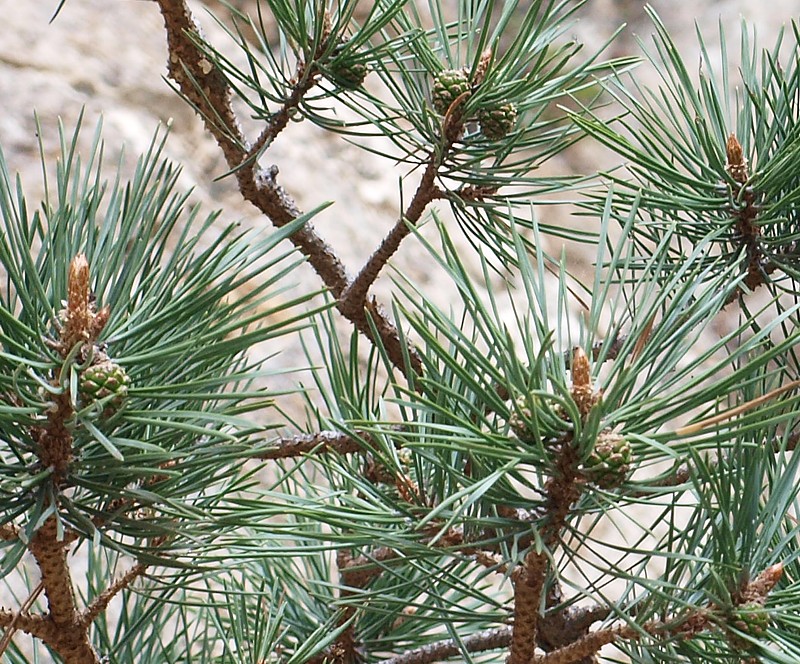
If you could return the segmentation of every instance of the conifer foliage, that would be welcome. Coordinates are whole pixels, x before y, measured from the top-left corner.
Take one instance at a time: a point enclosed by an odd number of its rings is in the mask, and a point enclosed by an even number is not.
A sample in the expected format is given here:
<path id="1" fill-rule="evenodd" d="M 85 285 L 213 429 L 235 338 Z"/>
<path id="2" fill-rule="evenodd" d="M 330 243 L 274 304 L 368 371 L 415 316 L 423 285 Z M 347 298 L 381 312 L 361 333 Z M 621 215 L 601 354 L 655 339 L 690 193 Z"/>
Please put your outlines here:
<path id="1" fill-rule="evenodd" d="M 129 182 L 103 180 L 101 127 L 88 155 L 77 150 L 80 127 L 61 131 L 61 157 L 46 166 L 45 201 L 31 202 L 0 154 L 0 654 L 14 664 L 50 658 L 68 663 L 420 664 L 462 661 L 549 664 L 800 661 L 800 595 L 798 465 L 800 391 L 798 269 L 800 29 L 796 23 L 763 51 L 743 24 L 739 67 L 702 49 L 702 75 L 694 78 L 653 11 L 654 41 L 644 52 L 663 77 L 656 91 L 638 86 L 634 59 L 585 54 L 567 36 L 583 2 L 459 0 L 455 7 L 398 0 L 257 0 L 250 15 L 231 8 L 226 45 L 208 42 L 185 0 L 154 0 L 164 20 L 170 80 L 216 142 L 242 198 L 263 214 L 263 228 L 254 233 L 200 212 L 176 186 L 178 169 L 161 158 L 164 136 L 157 134 Z M 322 207 L 303 214 L 291 194 L 303 177 L 272 163 L 270 150 L 293 119 L 306 121 L 375 152 L 415 186 L 377 247 L 363 247 L 363 266 L 348 265 L 311 223 Z M 281 334 L 303 338 L 310 367 L 295 382 L 306 416 L 289 416 L 282 407 L 286 380 L 248 351 Z M 449 281 L 455 302 L 445 311 L 425 287 L 397 272 L 387 301 L 372 292 L 405 243 Z M 624 162 L 605 172 L 558 178 L 537 175 L 537 167 L 581 139 L 601 142 Z M 596 257 L 588 277 L 573 275 L 570 254 L 548 256 L 546 236 L 583 241 Z M 547 222 L 550 208 L 530 209 L 554 192 L 572 200 L 575 228 Z M 320 291 L 290 296 L 286 286 L 300 261 L 319 275 Z M 242 111 L 261 126 L 256 136 L 244 133 Z"/>

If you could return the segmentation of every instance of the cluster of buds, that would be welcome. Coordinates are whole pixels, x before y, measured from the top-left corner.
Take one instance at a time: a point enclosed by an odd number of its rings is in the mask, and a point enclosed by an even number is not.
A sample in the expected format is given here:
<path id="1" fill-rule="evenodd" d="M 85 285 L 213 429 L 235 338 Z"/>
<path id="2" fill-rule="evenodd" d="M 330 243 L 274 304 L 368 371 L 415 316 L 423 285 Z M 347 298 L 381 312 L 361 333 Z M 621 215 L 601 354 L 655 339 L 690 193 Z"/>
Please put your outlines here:
<path id="1" fill-rule="evenodd" d="M 80 343 L 78 358 L 88 364 L 79 375 L 78 395 L 81 407 L 87 407 L 102 401 L 102 415 L 108 419 L 120 410 L 126 401 L 131 380 L 123 368 L 108 357 L 101 345 L 97 341 L 109 318 L 110 310 L 107 306 L 97 310 L 90 288 L 90 273 L 88 260 L 84 254 L 78 254 L 70 263 L 68 277 L 68 298 L 60 315 L 61 323 L 60 340 L 54 345 L 65 358 L 76 345 Z"/>
<path id="2" fill-rule="evenodd" d="M 627 477 L 633 457 L 631 445 L 624 437 L 609 430 L 604 430 L 598 436 L 593 449 L 584 466 L 584 476 L 601 489 L 614 489 L 623 483 Z"/>
<path id="3" fill-rule="evenodd" d="M 477 118 L 482 132 L 485 137 L 490 140 L 498 140 L 503 138 L 511 132 L 516 125 L 517 117 L 517 108 L 513 103 L 510 102 L 487 108 L 483 108 L 478 111 Z"/>
<path id="4" fill-rule="evenodd" d="M 466 100 L 483 80 L 491 58 L 491 50 L 484 55 L 472 81 L 464 69 L 447 69 L 438 73 L 433 84 L 431 100 L 434 110 L 439 114 L 445 116 L 456 101 L 460 99 Z M 475 119 L 479 125 L 482 133 L 488 140 L 499 140 L 505 137 L 514 129 L 517 119 L 517 109 L 514 103 L 508 102 L 478 109 Z"/>
<path id="5" fill-rule="evenodd" d="M 516 400 L 509 416 L 509 428 L 522 442 L 530 444 L 536 441 L 537 436 L 563 442 L 571 440 L 569 414 L 561 405 L 550 406 L 547 400 L 531 394 L 520 397 Z M 618 487 L 627 479 L 633 459 L 631 443 L 622 435 L 608 428 L 600 432 L 589 455 L 583 463 L 580 472 L 586 480 L 603 489 L 612 489 Z M 573 352 L 571 365 L 572 383 L 570 394 L 578 412 L 581 422 L 585 422 L 593 408 L 600 402 L 601 393 L 595 390 L 592 383 L 589 359 L 583 349 L 577 347 Z M 553 429 L 552 422 L 560 422 L 564 425 Z M 538 423 L 535 431 L 532 422 Z"/>
<path id="6" fill-rule="evenodd" d="M 737 650 L 748 650 L 752 648 L 752 642 L 739 634 L 743 634 L 752 639 L 760 639 L 765 636 L 771 621 L 770 613 L 766 609 L 763 601 L 751 601 L 735 607 L 730 613 L 727 624 L 736 631 L 728 631 L 728 639 Z"/>
<path id="7" fill-rule="evenodd" d="M 457 70 L 443 70 L 436 76 L 432 91 L 432 104 L 437 113 L 441 115 L 445 115 L 453 103 L 463 95 L 469 96 L 472 91 L 472 85 L 465 70 L 461 69 Z"/>

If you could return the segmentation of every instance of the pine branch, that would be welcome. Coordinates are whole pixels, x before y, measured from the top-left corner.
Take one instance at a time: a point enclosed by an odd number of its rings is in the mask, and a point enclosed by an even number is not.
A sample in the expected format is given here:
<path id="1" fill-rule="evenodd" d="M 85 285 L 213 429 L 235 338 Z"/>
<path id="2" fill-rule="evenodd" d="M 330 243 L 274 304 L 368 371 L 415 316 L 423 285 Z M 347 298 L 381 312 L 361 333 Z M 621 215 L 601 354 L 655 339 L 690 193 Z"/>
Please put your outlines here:
<path id="1" fill-rule="evenodd" d="M 461 655 L 465 652 L 474 653 L 505 648 L 512 646 L 513 628 L 509 626 L 503 626 L 475 633 L 464 637 L 458 641 L 448 639 L 417 648 L 391 658 L 380 660 L 377 664 L 429 664 Z M 575 609 L 571 611 L 564 611 L 544 618 L 541 625 L 542 631 L 555 635 L 560 629 L 565 631 L 560 635 L 566 640 L 577 634 L 585 635 L 590 624 L 608 616 L 609 609 L 599 607 L 594 607 L 590 609 Z M 546 648 L 551 644 L 540 641 L 539 646 Z M 535 661 L 533 656 L 529 662 Z"/>
<path id="2" fill-rule="evenodd" d="M 461 110 L 463 105 L 470 96 L 470 92 L 465 92 L 453 100 L 446 112 L 442 124 L 442 142 L 429 155 L 425 170 L 415 193 L 406 211 L 367 262 L 342 296 L 344 310 L 352 312 L 363 305 L 369 290 L 383 268 L 398 249 L 403 240 L 410 234 L 411 228 L 417 224 L 428 205 L 446 194 L 435 184 L 439 167 L 447 158 L 454 145 L 463 132 L 465 119 Z M 472 81 L 472 87 L 476 88 L 484 80 L 492 54 L 488 49 L 482 57 Z"/>
<path id="3" fill-rule="evenodd" d="M 406 212 L 384 239 L 379 247 L 372 255 L 351 284 L 342 295 L 342 301 L 343 313 L 347 316 L 354 316 L 356 311 L 364 308 L 367 293 L 383 268 L 398 249 L 403 241 L 411 232 L 410 227 L 417 224 L 428 204 L 440 195 L 435 183 L 437 167 L 435 154 L 432 154 L 417 190 Z"/>
<path id="4" fill-rule="evenodd" d="M 82 627 L 88 628 L 95 619 L 105 610 L 112 599 L 120 592 L 129 586 L 132 581 L 145 573 L 147 565 L 140 563 L 132 568 L 94 599 L 90 605 L 80 615 L 79 622 Z"/>
<path id="5" fill-rule="evenodd" d="M 498 627 L 473 634 L 465 637 L 458 642 L 450 639 L 418 648 L 388 659 L 381 660 L 376 664 L 430 664 L 456 656 L 461 655 L 464 650 L 473 653 L 504 648 L 510 644 L 512 632 L 511 627 Z"/>
<path id="6" fill-rule="evenodd" d="M 42 640 L 56 649 L 58 645 L 58 639 L 61 632 L 60 628 L 51 620 L 47 614 L 38 614 L 32 615 L 28 613 L 26 608 L 30 606 L 28 600 L 19 611 L 11 611 L 0 608 L 0 627 L 6 627 L 7 630 L 0 644 L 0 656 L 5 651 L 16 631 L 20 631 Z M 33 593 L 29 598 L 33 597 Z"/>
<path id="7" fill-rule="evenodd" d="M 72 582 L 71 571 L 67 561 L 67 546 L 63 540 L 59 538 L 59 528 L 56 518 L 51 516 L 44 523 L 30 540 L 29 548 L 39 568 L 49 609 L 47 619 L 55 628 L 57 636 L 48 638 L 41 637 L 55 649 L 67 664 L 99 664 L 100 660 L 89 641 L 88 632 L 80 623 Z"/>
<path id="8" fill-rule="evenodd" d="M 526 556 L 522 566 L 511 575 L 514 586 L 514 616 L 512 644 L 508 664 L 528 664 L 534 657 L 540 619 L 540 603 L 548 569 L 548 556 L 532 547 Z M 545 484 L 548 519 L 542 531 L 543 546 L 551 550 L 557 546 L 561 532 L 572 507 L 582 493 L 581 479 L 577 472 L 578 460 L 570 432 L 561 440 L 554 473 Z M 570 364 L 573 384 L 571 394 L 582 420 L 586 419 L 599 399 L 592 386 L 589 360 L 582 348 L 577 347 L 573 350 Z"/>
<path id="9" fill-rule="evenodd" d="M 67 562 L 67 549 L 71 540 L 71 532 L 63 530 L 56 516 L 49 516 L 31 538 L 28 547 L 41 573 L 41 582 L 48 604 L 48 619 L 58 630 L 57 645 L 49 641 L 67 664 L 85 664 L 99 660 L 88 638 L 88 632 L 77 623 L 76 600 L 73 587 L 70 568 Z M 65 359 L 76 350 L 81 353 L 84 345 L 93 343 L 107 319 L 107 313 L 97 314 L 90 297 L 89 282 L 89 265 L 84 255 L 80 254 L 70 262 L 67 283 L 67 306 L 62 315 L 63 323 L 57 348 Z M 68 423 L 72 418 L 74 411 L 67 386 L 59 386 L 57 377 L 53 375 L 52 382 L 62 390 L 53 396 L 54 407 L 48 413 L 47 422 L 38 438 L 39 447 L 38 451 L 39 461 L 43 467 L 53 469 L 52 481 L 57 485 L 63 483 L 73 456 L 73 439 Z M 26 625 L 17 623 L 24 630 Z"/>
<path id="10" fill-rule="evenodd" d="M 363 443 L 349 435 L 342 433 L 330 431 L 323 431 L 310 434 L 300 434 L 290 437 L 280 439 L 273 447 L 257 454 L 256 458 L 264 460 L 270 460 L 300 457 L 310 454 L 318 455 L 331 453 L 344 454 L 363 452 L 367 451 Z"/>
<path id="11" fill-rule="evenodd" d="M 640 638 L 641 634 L 631 627 L 622 627 L 601 630 L 589 634 L 580 640 L 544 655 L 537 655 L 528 661 L 532 664 L 575 664 L 590 657 L 596 653 L 604 646 L 615 642 L 621 638 L 636 639 Z"/>
<path id="12" fill-rule="evenodd" d="M 288 112 L 313 84 L 313 77 L 307 77 L 308 84 L 295 88 L 287 101 L 253 147 L 249 148 L 231 104 L 231 90 L 220 71 L 209 62 L 199 45 L 204 43 L 198 27 L 184 0 L 157 0 L 166 28 L 169 53 L 168 73 L 204 121 L 206 128 L 220 146 L 230 169 L 234 171 L 241 195 L 269 218 L 276 227 L 284 226 L 301 215 L 296 203 L 277 182 L 278 169 L 275 165 L 266 170 L 258 168 L 256 156 L 286 122 Z M 363 297 L 358 308 L 342 299 L 350 281 L 345 267 L 334 251 L 307 222 L 289 238 L 305 256 L 337 301 L 337 308 L 358 330 L 374 343 L 380 342 L 394 366 L 409 377 L 422 372 L 422 362 L 416 349 L 403 343 L 395 326 L 377 302 L 365 302 Z"/>
<path id="13" fill-rule="evenodd" d="M 34 592 L 15 616 L 3 641 L 3 649 L 10 639 L 14 629 L 21 629 L 43 640 L 60 655 L 66 664 L 88 664 L 100 661 L 90 642 L 87 628 L 78 612 L 70 567 L 67 562 L 67 550 L 78 535 L 70 529 L 63 528 L 57 516 L 51 514 L 29 540 L 28 547 L 41 573 L 40 586 L 47 600 L 48 612 L 42 616 L 29 616 L 26 612 L 39 592 Z M 106 307 L 97 312 L 90 291 L 90 267 L 85 255 L 79 253 L 70 263 L 67 278 L 67 295 L 66 308 L 61 314 L 59 340 L 52 345 L 68 363 L 76 359 L 84 360 L 96 350 L 95 342 L 108 320 L 110 310 Z M 37 440 L 39 462 L 42 467 L 54 469 L 51 480 L 57 487 L 64 483 L 73 459 L 73 437 L 71 423 L 74 413 L 73 401 L 78 397 L 70 394 L 69 385 L 59 385 L 61 375 L 53 375 L 50 380 L 57 391 L 52 395 L 53 407 L 48 411 L 46 423 L 31 435 Z M 4 528 L 4 536 L 19 533 L 12 524 Z M 94 610 L 108 605 L 100 603 Z"/>

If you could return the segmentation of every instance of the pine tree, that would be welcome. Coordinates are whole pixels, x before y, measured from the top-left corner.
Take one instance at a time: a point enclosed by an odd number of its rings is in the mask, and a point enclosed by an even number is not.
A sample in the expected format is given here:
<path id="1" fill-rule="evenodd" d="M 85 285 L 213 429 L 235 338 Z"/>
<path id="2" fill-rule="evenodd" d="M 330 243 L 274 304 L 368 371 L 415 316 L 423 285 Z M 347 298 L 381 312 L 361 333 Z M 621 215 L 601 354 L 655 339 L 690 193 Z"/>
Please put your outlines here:
<path id="1" fill-rule="evenodd" d="M 798 193 L 800 189 L 800 28 L 796 23 L 763 51 L 743 24 L 740 67 L 729 64 L 723 38 L 721 72 L 703 43 L 700 81 L 694 79 L 654 11 L 654 47 L 645 54 L 663 75 L 661 89 L 639 87 L 633 59 L 587 55 L 565 36 L 582 2 L 462 0 L 451 18 L 433 1 L 427 17 L 408 0 L 380 0 L 356 16 L 357 1 L 262 0 L 253 16 L 232 9 L 227 46 L 207 42 L 184 0 L 156 0 L 167 31 L 169 77 L 218 145 L 241 195 L 269 221 L 259 233 L 231 225 L 209 241 L 218 214 L 205 215 L 176 189 L 178 169 L 161 158 L 165 135 L 157 134 L 130 181 L 103 179 L 101 127 L 89 155 L 78 154 L 79 127 L 61 131 L 61 153 L 41 204 L 30 202 L 0 154 L 0 539 L 3 546 L 0 653 L 12 663 L 43 660 L 31 651 L 71 664 L 154 662 L 404 664 L 474 660 L 523 664 L 800 661 L 797 465 L 798 417 Z M 279 173 L 269 150 L 295 118 L 379 152 L 415 188 L 379 246 L 354 271 L 312 226 L 319 208 L 303 214 L 289 192 L 303 174 Z M 295 380 L 305 417 L 285 413 L 274 368 L 247 355 L 254 345 L 283 334 L 302 337 L 314 385 Z M 403 243 L 447 277 L 459 301 L 446 310 L 436 305 L 430 289 L 395 272 L 391 299 L 379 301 L 373 287 Z M 601 142 L 625 162 L 616 169 L 561 178 L 538 176 L 535 168 L 581 139 Z M 547 235 L 587 243 L 597 256 L 588 278 L 573 273 L 570 254 L 547 255 Z M 580 221 L 574 229 L 547 222 L 548 207 L 533 215 L 532 206 L 554 193 L 569 197 Z M 285 284 L 301 261 L 315 269 L 322 290 L 287 298 Z M 468 238 L 482 270 L 471 270 L 455 234 Z M 258 136 L 246 136 L 240 112 L 262 125 Z M 277 52 L 265 26 L 268 13 L 279 31 Z"/>

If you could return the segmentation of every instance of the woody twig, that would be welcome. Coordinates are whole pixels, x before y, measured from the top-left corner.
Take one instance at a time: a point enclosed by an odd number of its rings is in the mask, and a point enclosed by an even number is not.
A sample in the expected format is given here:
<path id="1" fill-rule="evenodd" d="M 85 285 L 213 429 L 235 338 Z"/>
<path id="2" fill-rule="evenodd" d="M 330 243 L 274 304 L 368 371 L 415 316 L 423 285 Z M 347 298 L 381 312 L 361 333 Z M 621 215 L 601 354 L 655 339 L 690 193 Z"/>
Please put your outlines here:
<path id="1" fill-rule="evenodd" d="M 302 215 L 294 199 L 277 182 L 278 170 L 276 166 L 261 169 L 257 159 L 286 125 L 293 109 L 297 107 L 305 94 L 315 86 L 319 77 L 315 72 L 304 69 L 310 63 L 300 63 L 294 86 L 289 92 L 283 106 L 273 116 L 259 138 L 250 146 L 243 133 L 231 103 L 231 90 L 223 75 L 207 58 L 203 49 L 205 43 L 196 22 L 184 0 L 156 0 L 165 23 L 169 53 L 168 69 L 170 77 L 202 118 L 207 129 L 220 147 L 228 165 L 235 176 L 241 196 L 267 216 L 276 227 L 283 227 Z M 290 240 L 303 253 L 337 302 L 337 308 L 358 331 L 374 342 L 376 334 L 395 367 L 408 376 L 422 373 L 422 362 L 416 349 L 403 342 L 395 326 L 379 303 L 366 300 L 366 291 L 360 299 L 345 295 L 352 286 L 346 267 L 333 249 L 317 233 L 309 222 L 291 235 Z"/>

